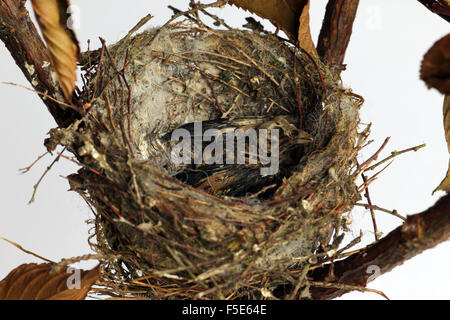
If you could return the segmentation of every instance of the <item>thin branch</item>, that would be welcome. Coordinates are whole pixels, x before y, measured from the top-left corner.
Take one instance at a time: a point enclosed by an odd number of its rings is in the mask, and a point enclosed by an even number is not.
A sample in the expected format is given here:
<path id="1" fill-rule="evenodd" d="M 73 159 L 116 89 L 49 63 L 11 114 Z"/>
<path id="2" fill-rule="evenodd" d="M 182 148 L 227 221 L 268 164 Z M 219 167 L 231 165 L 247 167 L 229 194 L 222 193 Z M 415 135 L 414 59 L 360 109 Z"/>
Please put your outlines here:
<path id="1" fill-rule="evenodd" d="M 41 159 L 46 155 L 50 153 L 48 151 L 38 157 L 32 164 L 27 167 L 19 169 L 19 171 L 22 173 L 20 174 L 24 174 L 30 171 L 33 166 Z"/>
<path id="2" fill-rule="evenodd" d="M 57 162 L 58 162 L 62 154 L 66 149 L 65 147 L 62 152 L 59 154 L 58 155 L 46 169 L 37 182 L 33 187 L 33 191 L 32 196 L 28 203 L 29 204 L 33 203 L 35 201 L 35 197 L 40 184 L 44 178 L 52 168 L 55 164 Z"/>
<path id="3" fill-rule="evenodd" d="M 1 239 L 11 244 L 17 248 L 25 253 L 32 255 L 47 262 L 51 263 L 55 263 L 55 262 L 39 255 L 35 253 L 28 250 L 27 250 L 20 245 L 14 242 L 3 237 L 0 237 L 0 239 Z"/>
<path id="4" fill-rule="evenodd" d="M 378 159 L 378 157 L 381 152 L 386 146 L 390 139 L 390 137 L 387 137 L 381 146 L 376 153 L 375 153 L 364 162 L 360 165 L 359 164 L 358 168 L 353 174 L 355 177 L 360 173 L 364 172 L 368 166 L 369 164 Z"/>
<path id="5" fill-rule="evenodd" d="M 215 20 L 216 23 L 215 24 L 221 25 L 230 30 L 234 29 L 226 23 L 224 19 L 222 19 L 215 15 L 210 13 L 204 9 L 202 8 L 200 8 L 200 11 L 204 14 Z"/>
<path id="6" fill-rule="evenodd" d="M 329 0 L 326 9 L 325 17 L 322 26 L 318 41 L 317 50 L 319 55 L 323 61 L 336 65 L 342 65 L 352 32 L 353 23 L 355 19 L 357 10 L 359 4 L 359 0 Z"/>
<path id="7" fill-rule="evenodd" d="M 372 209 L 387 213 L 397 217 L 404 221 L 406 221 L 406 218 L 399 214 L 397 210 L 390 210 L 374 205 L 371 206 L 367 204 L 361 203 L 356 203 L 355 206 L 361 206 L 365 208 L 366 209 L 372 208 Z"/>
<path id="8" fill-rule="evenodd" d="M 334 270 L 335 282 L 339 284 L 362 286 L 365 287 L 367 283 L 375 279 L 369 272 L 375 266 L 378 271 L 377 276 L 389 272 L 395 267 L 426 250 L 434 247 L 440 243 L 450 239 L 450 193 L 443 197 L 432 207 L 421 213 L 409 216 L 403 225 L 402 225 L 374 244 L 370 245 L 356 254 L 352 255 L 345 259 L 340 261 L 334 262 Z M 314 299 L 332 299 L 340 296 L 350 291 L 350 289 L 328 288 L 310 288 L 311 294 Z M 315 269 L 312 273 L 310 277 L 314 281 L 326 281 L 329 275 L 330 263 L 322 268 Z"/>
<path id="9" fill-rule="evenodd" d="M 335 283 L 325 282 L 310 281 L 310 285 L 313 287 L 326 288 L 330 288 L 344 290 L 354 291 L 356 290 L 362 292 L 370 292 L 375 293 L 381 296 L 387 300 L 391 300 L 381 291 L 360 286 L 358 286 L 348 285 Z"/>
<path id="10" fill-rule="evenodd" d="M 376 219 L 374 211 L 373 206 L 370 195 L 368 185 L 365 189 L 365 196 L 367 200 L 368 204 L 368 207 L 370 211 L 371 215 L 372 222 L 374 230 L 375 241 L 378 241 L 379 239 L 379 234 L 377 226 Z M 366 182 L 367 184 L 367 177 L 362 172 L 361 176 L 365 184 Z"/>
<path id="11" fill-rule="evenodd" d="M 372 170 L 378 166 L 404 153 L 406 153 L 412 151 L 416 152 L 417 151 L 420 149 L 425 147 L 426 145 L 427 144 L 423 144 L 414 147 L 399 151 L 392 151 L 390 156 L 389 156 L 364 170 L 366 171 L 364 172 Z"/>

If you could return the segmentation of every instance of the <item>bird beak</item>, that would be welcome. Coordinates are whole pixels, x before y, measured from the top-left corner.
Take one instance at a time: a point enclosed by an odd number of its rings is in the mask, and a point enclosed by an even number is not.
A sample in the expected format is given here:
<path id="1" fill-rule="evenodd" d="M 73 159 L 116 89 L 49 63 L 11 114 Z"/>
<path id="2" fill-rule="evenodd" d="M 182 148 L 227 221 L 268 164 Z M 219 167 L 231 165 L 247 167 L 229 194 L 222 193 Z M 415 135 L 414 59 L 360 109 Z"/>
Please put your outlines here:
<path id="1" fill-rule="evenodd" d="M 300 130 L 296 138 L 297 143 L 302 144 L 304 144 L 309 143 L 313 141 L 313 136 L 308 133 L 304 131 Z"/>

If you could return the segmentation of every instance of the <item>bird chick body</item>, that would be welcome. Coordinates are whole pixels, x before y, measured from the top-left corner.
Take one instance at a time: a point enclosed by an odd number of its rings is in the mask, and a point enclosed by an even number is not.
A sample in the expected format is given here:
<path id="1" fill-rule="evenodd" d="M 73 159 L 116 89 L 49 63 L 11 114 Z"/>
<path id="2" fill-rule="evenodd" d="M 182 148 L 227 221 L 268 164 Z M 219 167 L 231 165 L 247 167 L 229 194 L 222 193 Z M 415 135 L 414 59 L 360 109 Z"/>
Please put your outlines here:
<path id="1" fill-rule="evenodd" d="M 298 162 L 303 152 L 303 146 L 313 140 L 310 134 L 297 128 L 295 118 L 290 116 L 278 116 L 270 118 L 262 116 L 253 116 L 230 119 L 219 119 L 185 124 L 165 135 L 161 139 L 171 151 L 176 149 L 180 142 L 173 138 L 175 133 L 189 133 L 190 139 L 188 143 L 193 151 L 184 160 L 190 160 L 177 166 L 175 177 L 183 182 L 215 195 L 240 196 L 257 192 L 270 185 L 279 184 Z M 275 172 L 263 171 L 268 165 L 273 166 L 273 161 L 277 162 Z M 214 152 L 206 152 L 215 143 Z M 203 157 L 198 157 L 198 153 L 202 153 Z"/>

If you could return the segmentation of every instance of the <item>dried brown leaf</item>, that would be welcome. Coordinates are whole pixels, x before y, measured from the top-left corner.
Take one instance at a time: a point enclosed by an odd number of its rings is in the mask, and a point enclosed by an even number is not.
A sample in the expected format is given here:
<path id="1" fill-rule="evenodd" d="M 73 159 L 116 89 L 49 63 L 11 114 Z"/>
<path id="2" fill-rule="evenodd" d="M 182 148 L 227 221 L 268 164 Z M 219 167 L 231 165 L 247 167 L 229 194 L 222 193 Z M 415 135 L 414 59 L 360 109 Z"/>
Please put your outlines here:
<path id="1" fill-rule="evenodd" d="M 68 288 L 68 283 L 74 278 L 74 273 L 65 268 L 55 274 L 50 274 L 52 264 L 48 263 L 40 264 L 30 263 L 32 264 L 24 264 L 11 271 L 6 278 L 0 281 L 0 300 L 40 300 L 44 299 L 51 300 L 83 300 L 93 285 L 100 278 L 100 265 L 89 271 L 78 270 L 80 277 L 80 284 L 78 288 Z"/>
<path id="2" fill-rule="evenodd" d="M 68 29 L 68 22 L 71 16 L 67 12 L 70 5 L 70 0 L 32 0 L 32 3 L 34 11 L 48 48 L 52 64 L 56 71 L 59 82 L 66 99 L 71 102 L 73 92 L 75 88 L 76 76 L 76 64 L 78 60 L 80 51 L 76 37 L 72 29 Z"/>
<path id="3" fill-rule="evenodd" d="M 436 42 L 432 47 L 425 55 L 422 62 L 420 73 L 421 78 L 429 88 L 435 88 L 444 94 L 450 94 L 450 33 Z"/>
<path id="4" fill-rule="evenodd" d="M 81 275 L 81 282 L 80 289 L 66 289 L 57 293 L 49 298 L 49 300 L 84 300 L 92 286 L 100 277 L 100 268 L 99 266 L 89 271 L 83 271 Z"/>
<path id="5" fill-rule="evenodd" d="M 420 74 L 421 79 L 424 81 L 429 88 L 435 88 L 445 95 L 443 109 L 444 127 L 449 153 L 450 151 L 450 33 L 436 42 L 424 56 L 421 67 Z M 434 191 L 441 190 L 446 191 L 450 191 L 450 162 L 446 177 Z"/>
<path id="6" fill-rule="evenodd" d="M 299 41 L 299 46 L 311 54 L 317 56 L 316 50 L 310 33 L 309 20 L 309 0 L 231 0 L 230 3 L 256 14 L 263 18 L 268 19 L 279 28 L 285 32 L 291 38 Z"/>
<path id="7" fill-rule="evenodd" d="M 58 287 L 60 284 L 64 284 L 66 283 L 68 278 L 73 273 L 68 273 L 66 269 L 65 269 L 60 272 L 56 274 L 53 274 L 50 278 L 50 275 L 46 280 L 46 281 L 39 289 L 36 293 L 35 297 L 32 299 L 39 300 L 44 300 L 48 299 L 57 293 Z M 65 290 L 67 286 L 63 286 L 64 290 Z"/>
<path id="8" fill-rule="evenodd" d="M 10 282 L 10 285 L 5 295 L 5 300 L 13 300 L 20 299 L 23 294 L 26 294 L 26 290 L 25 290 L 28 285 L 34 278 L 39 277 L 43 273 L 47 273 L 49 269 L 49 266 L 44 264 L 45 265 L 37 265 L 32 268 L 28 268 L 19 274 L 17 276 L 14 281 Z"/>
<path id="9" fill-rule="evenodd" d="M 313 56 L 318 57 L 318 54 L 316 48 L 312 39 L 310 27 L 310 20 L 309 11 L 310 5 L 309 0 L 303 9 L 299 19 L 299 23 L 298 36 L 299 46 Z"/>
<path id="10" fill-rule="evenodd" d="M 28 283 L 23 288 L 22 293 L 19 298 L 19 300 L 30 300 L 35 299 L 37 293 L 41 287 L 45 284 L 48 279 L 48 266 L 45 266 L 45 268 L 42 268 L 40 272 L 36 273 L 34 277 L 28 281 Z"/>
<path id="11" fill-rule="evenodd" d="M 0 300 L 5 300 L 7 295 L 8 291 L 12 286 L 16 280 L 21 274 L 25 273 L 29 270 L 34 268 L 37 264 L 23 264 L 13 270 L 1 281 L 0 282 Z"/>
<path id="12" fill-rule="evenodd" d="M 447 142 L 449 152 L 450 154 L 450 94 L 447 94 L 444 99 L 443 113 L 444 117 L 444 124 L 445 134 Z M 446 177 L 436 189 L 435 191 L 437 190 L 441 190 L 445 191 L 450 192 L 450 162 Z"/>
<path id="13" fill-rule="evenodd" d="M 449 154 L 450 152 L 450 94 L 449 94 L 444 97 L 443 115 L 444 119 L 444 126 L 446 139 L 448 146 Z"/>

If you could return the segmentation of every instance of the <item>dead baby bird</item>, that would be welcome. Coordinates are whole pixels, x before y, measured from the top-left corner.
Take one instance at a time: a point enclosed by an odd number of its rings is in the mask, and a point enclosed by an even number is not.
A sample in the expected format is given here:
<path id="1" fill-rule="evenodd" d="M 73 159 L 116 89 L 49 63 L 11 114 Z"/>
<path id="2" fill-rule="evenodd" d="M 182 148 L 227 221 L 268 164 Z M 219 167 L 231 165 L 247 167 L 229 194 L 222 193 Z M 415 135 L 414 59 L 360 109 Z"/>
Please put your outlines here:
<path id="1" fill-rule="evenodd" d="M 222 195 L 237 197 L 255 193 L 270 185 L 278 185 L 294 168 L 298 163 L 304 152 L 304 145 L 309 143 L 313 140 L 310 134 L 297 128 L 295 117 L 282 115 L 277 117 L 257 116 L 242 117 L 231 119 L 218 119 L 185 124 L 165 135 L 161 138 L 171 151 L 171 159 L 178 167 L 175 177 L 183 182 L 215 195 Z"/>

